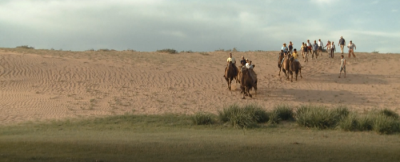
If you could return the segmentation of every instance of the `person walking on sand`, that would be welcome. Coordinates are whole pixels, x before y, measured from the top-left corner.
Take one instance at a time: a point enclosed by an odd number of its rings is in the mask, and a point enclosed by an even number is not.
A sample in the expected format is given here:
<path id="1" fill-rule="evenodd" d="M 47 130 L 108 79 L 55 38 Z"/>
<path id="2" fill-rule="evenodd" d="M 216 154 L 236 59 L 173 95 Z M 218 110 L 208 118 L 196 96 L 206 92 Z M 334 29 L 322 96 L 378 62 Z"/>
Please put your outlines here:
<path id="1" fill-rule="evenodd" d="M 356 50 L 356 46 L 354 43 L 353 44 L 351 40 L 349 44 L 347 47 L 349 48 L 349 52 L 348 56 L 350 59 L 351 55 L 352 54 L 355 59 L 356 57 L 354 53 L 355 48 Z"/>
<path id="2" fill-rule="evenodd" d="M 323 47 L 324 47 L 322 42 L 320 38 L 318 42 L 318 54 L 321 54 L 322 57 L 322 51 Z"/>
<path id="3" fill-rule="evenodd" d="M 316 41 L 315 39 L 313 46 L 312 44 L 312 58 L 313 60 L 315 54 L 315 56 L 316 60 L 318 56 L 317 52 L 318 50 L 318 45 Z"/>
<path id="4" fill-rule="evenodd" d="M 302 45 L 300 51 L 301 49 L 301 53 L 304 60 L 305 57 L 305 53 L 307 52 L 307 48 L 304 42 L 302 42 Z"/>
<path id="5" fill-rule="evenodd" d="M 342 55 L 344 51 L 344 47 L 346 43 L 345 44 L 345 40 L 342 35 L 341 38 L 339 40 L 338 46 L 339 45 L 341 49 L 341 53 Z"/>
<path id="6" fill-rule="evenodd" d="M 307 46 L 307 52 L 311 53 L 312 51 L 312 45 L 308 39 L 306 44 Z"/>
<path id="7" fill-rule="evenodd" d="M 344 73 L 344 78 L 346 78 L 346 61 L 343 54 L 342 56 L 341 54 L 341 62 L 340 69 L 340 73 L 338 78 L 341 78 L 341 74 L 343 70 Z"/>
<path id="8" fill-rule="evenodd" d="M 336 49 L 335 46 L 334 42 L 332 42 L 330 48 L 330 58 L 334 58 L 334 53 Z"/>
<path id="9" fill-rule="evenodd" d="M 327 50 L 328 56 L 329 56 L 330 49 L 331 43 L 328 39 L 326 46 L 325 46 Z"/>

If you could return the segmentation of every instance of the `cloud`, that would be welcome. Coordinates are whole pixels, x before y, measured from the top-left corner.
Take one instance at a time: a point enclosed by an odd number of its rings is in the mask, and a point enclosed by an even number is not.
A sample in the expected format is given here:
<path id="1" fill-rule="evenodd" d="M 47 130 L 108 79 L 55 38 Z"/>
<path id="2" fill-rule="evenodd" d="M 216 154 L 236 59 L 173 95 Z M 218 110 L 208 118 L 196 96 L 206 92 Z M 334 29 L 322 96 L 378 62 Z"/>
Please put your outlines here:
<path id="1" fill-rule="evenodd" d="M 93 48 L 133 49 L 143 51 L 152 51 L 163 48 L 173 48 L 180 50 L 210 51 L 221 48 L 227 49 L 235 47 L 241 50 L 279 50 L 282 43 L 291 41 L 295 43 L 295 46 L 308 39 L 312 40 L 319 39 L 338 39 L 342 35 L 350 39 L 357 38 L 358 47 L 367 51 L 373 50 L 369 42 L 375 38 L 392 40 L 398 38 L 399 22 L 391 22 L 391 25 L 380 25 L 393 18 L 380 12 L 368 13 L 363 12 L 373 10 L 367 6 L 361 10 L 355 10 L 349 15 L 347 7 L 355 5 L 352 1 L 338 9 L 325 4 L 335 4 L 341 2 L 337 0 L 315 0 L 307 1 L 324 7 L 311 7 L 303 1 L 282 0 L 278 1 L 269 0 L 265 1 L 223 0 L 218 1 L 204 0 L 173 0 L 167 1 L 161 0 L 24 0 L 17 1 L 0 1 L 0 21 L 2 25 L 0 44 L 10 47 L 26 44 L 41 48 L 46 48 L 82 50 Z M 299 10 L 299 8 L 307 8 L 307 10 Z M 285 6 L 285 10 L 278 6 Z"/>

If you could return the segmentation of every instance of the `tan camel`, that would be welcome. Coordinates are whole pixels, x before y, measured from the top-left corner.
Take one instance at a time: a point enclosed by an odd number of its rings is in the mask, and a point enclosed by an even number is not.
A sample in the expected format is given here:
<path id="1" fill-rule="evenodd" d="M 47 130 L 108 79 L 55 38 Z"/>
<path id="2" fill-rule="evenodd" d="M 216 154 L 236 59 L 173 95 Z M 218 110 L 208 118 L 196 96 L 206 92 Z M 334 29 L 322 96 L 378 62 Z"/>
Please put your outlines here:
<path id="1" fill-rule="evenodd" d="M 244 67 L 245 66 L 241 67 L 240 83 L 241 93 L 243 93 L 242 99 L 245 99 L 245 96 L 249 96 L 252 97 L 251 93 L 250 95 L 250 90 L 253 88 L 255 88 L 255 92 L 257 89 L 257 85 L 256 87 L 257 82 L 252 78 L 250 72 L 251 74 L 252 69 L 247 69 L 248 68 Z"/>
<path id="2" fill-rule="evenodd" d="M 290 70 L 291 80 L 292 83 L 293 79 L 293 71 L 296 74 L 295 79 L 297 82 L 297 78 L 299 72 L 300 73 L 300 77 L 302 78 L 301 69 L 302 68 L 300 62 L 296 61 L 295 61 L 293 57 L 290 57 L 289 60 Z"/>
<path id="3" fill-rule="evenodd" d="M 233 79 L 237 77 L 238 73 L 238 69 L 237 68 L 233 63 L 229 62 L 226 64 L 228 64 L 226 69 L 225 70 L 225 74 L 224 76 L 228 84 L 228 89 L 231 90 L 231 84 Z"/>

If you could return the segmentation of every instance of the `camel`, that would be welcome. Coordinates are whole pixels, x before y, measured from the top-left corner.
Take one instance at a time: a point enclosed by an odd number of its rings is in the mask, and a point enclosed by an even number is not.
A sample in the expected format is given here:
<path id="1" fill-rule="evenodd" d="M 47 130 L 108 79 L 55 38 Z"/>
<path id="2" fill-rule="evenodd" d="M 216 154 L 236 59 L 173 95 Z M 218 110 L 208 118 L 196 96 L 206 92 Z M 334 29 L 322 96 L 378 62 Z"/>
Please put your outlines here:
<path id="1" fill-rule="evenodd" d="M 284 56 L 285 59 L 284 60 L 282 66 L 281 64 L 281 69 L 284 73 L 288 81 L 289 79 L 289 74 L 291 73 L 289 63 L 290 63 L 289 60 L 289 54 L 288 54 Z"/>
<path id="2" fill-rule="evenodd" d="M 231 84 L 233 79 L 237 77 L 238 73 L 238 70 L 236 66 L 235 66 L 230 62 L 226 63 L 228 64 L 226 69 L 225 70 L 225 75 L 224 75 L 226 82 L 227 80 L 228 85 L 228 89 L 231 90 Z"/>
<path id="3" fill-rule="evenodd" d="M 291 83 L 293 80 L 293 71 L 296 74 L 295 79 L 297 82 L 297 78 L 299 72 L 300 74 L 300 76 L 302 79 L 301 68 L 300 62 L 296 61 L 295 61 L 293 57 L 290 57 L 289 60 L 290 71 L 291 79 Z"/>
<path id="4" fill-rule="evenodd" d="M 239 68 L 239 72 L 237 78 L 238 78 L 238 82 L 241 83 L 242 72 L 241 71 L 242 67 L 248 70 L 249 74 L 253 76 L 254 84 L 252 87 L 254 88 L 255 94 L 257 94 L 257 81 L 258 83 L 257 75 L 254 71 L 255 65 L 253 65 L 253 69 L 247 69 L 245 66 L 243 66 Z M 249 90 L 251 90 L 250 88 Z"/>
<path id="5" fill-rule="evenodd" d="M 250 95 L 250 90 L 253 88 L 255 88 L 255 92 L 257 90 L 256 88 L 256 84 L 257 82 L 253 80 L 250 74 L 252 70 L 253 69 L 247 69 L 248 68 L 244 67 L 245 66 L 241 67 L 240 83 L 241 93 L 243 93 L 242 99 L 245 99 L 245 96 L 249 96 L 252 97 L 251 93 Z"/>
<path id="6" fill-rule="evenodd" d="M 282 69 L 282 60 L 284 56 L 282 55 L 284 54 L 280 54 L 280 56 L 278 58 L 278 64 L 279 72 L 278 76 L 280 76 L 280 72 L 282 71 L 281 67 Z"/>

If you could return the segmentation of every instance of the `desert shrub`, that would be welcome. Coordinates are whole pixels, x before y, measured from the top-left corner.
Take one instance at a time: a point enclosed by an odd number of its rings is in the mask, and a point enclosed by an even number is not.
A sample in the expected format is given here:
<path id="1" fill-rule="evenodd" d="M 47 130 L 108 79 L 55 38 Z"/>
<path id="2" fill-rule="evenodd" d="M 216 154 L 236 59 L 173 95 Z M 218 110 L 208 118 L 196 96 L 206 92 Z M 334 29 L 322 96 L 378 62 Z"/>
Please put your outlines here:
<path id="1" fill-rule="evenodd" d="M 374 117 L 373 124 L 373 130 L 377 132 L 377 133 L 384 134 L 389 134 L 397 132 L 400 132 L 400 124 L 399 120 L 396 119 L 392 117 L 380 114 Z"/>
<path id="2" fill-rule="evenodd" d="M 350 112 L 346 106 L 339 106 L 332 110 L 333 111 L 331 112 L 336 114 L 338 119 L 340 120 L 342 118 L 346 118 L 350 113 Z"/>
<path id="3" fill-rule="evenodd" d="M 399 119 L 399 115 L 395 112 L 391 110 L 387 109 L 383 109 L 385 110 L 381 110 L 380 113 L 381 114 L 386 115 L 384 116 L 391 117 L 397 119 Z"/>
<path id="4" fill-rule="evenodd" d="M 336 109 L 330 110 L 325 107 L 319 106 L 302 106 L 296 111 L 296 115 L 297 123 L 301 126 L 308 127 L 312 127 L 320 129 L 324 129 L 336 127 L 340 120 L 344 118 L 345 112 L 345 111 L 340 109 Z"/>
<path id="5" fill-rule="evenodd" d="M 174 54 L 179 53 L 174 49 L 163 49 L 161 50 L 157 50 L 157 52 L 164 53 Z"/>
<path id="6" fill-rule="evenodd" d="M 199 54 L 207 56 L 208 55 L 210 55 L 206 52 L 200 52 Z"/>
<path id="7" fill-rule="evenodd" d="M 207 125 L 212 124 L 214 123 L 213 116 L 214 115 L 207 113 L 199 112 L 195 114 L 194 114 L 191 119 L 192 119 L 193 124 L 198 125 Z"/>
<path id="8" fill-rule="evenodd" d="M 98 49 L 97 51 L 104 52 L 108 52 L 112 50 L 108 49 Z"/>
<path id="9" fill-rule="evenodd" d="M 378 53 L 380 52 L 375 50 L 370 53 Z"/>
<path id="10" fill-rule="evenodd" d="M 238 52 L 238 51 L 235 47 L 234 49 L 233 47 L 232 52 Z"/>
<path id="11" fill-rule="evenodd" d="M 269 118 L 269 123 L 272 124 L 279 124 L 279 123 L 281 119 L 279 115 L 279 112 L 275 111 L 274 111 L 270 113 Z"/>
<path id="12" fill-rule="evenodd" d="M 369 131 L 373 129 L 373 117 L 369 115 L 367 115 L 359 116 L 355 114 L 351 114 L 347 116 L 348 117 L 342 119 L 339 124 L 340 128 L 346 131 Z"/>
<path id="13" fill-rule="evenodd" d="M 257 105 L 247 105 L 243 107 L 239 107 L 239 106 L 235 104 L 229 106 L 225 108 L 221 111 L 219 111 L 219 119 L 223 122 L 229 122 L 233 127 L 248 128 L 254 127 L 257 123 L 267 122 L 269 119 L 269 115 L 267 112 Z"/>
<path id="14" fill-rule="evenodd" d="M 34 49 L 34 47 L 30 47 L 27 45 L 20 45 L 22 46 L 17 46 L 16 48 L 29 49 Z"/>
<path id="15" fill-rule="evenodd" d="M 279 105 L 277 106 L 276 106 L 271 114 L 277 114 L 281 121 L 282 120 L 289 120 L 294 119 L 293 114 L 294 116 L 293 110 L 290 106 L 286 105 Z"/>

